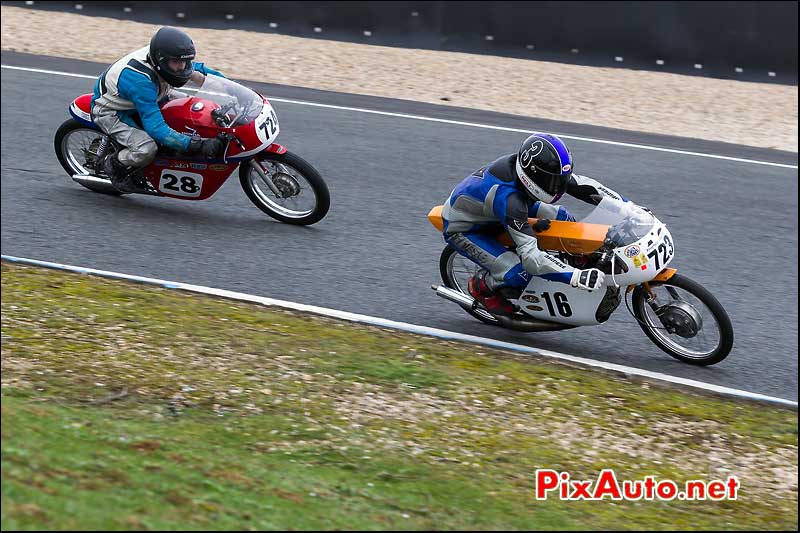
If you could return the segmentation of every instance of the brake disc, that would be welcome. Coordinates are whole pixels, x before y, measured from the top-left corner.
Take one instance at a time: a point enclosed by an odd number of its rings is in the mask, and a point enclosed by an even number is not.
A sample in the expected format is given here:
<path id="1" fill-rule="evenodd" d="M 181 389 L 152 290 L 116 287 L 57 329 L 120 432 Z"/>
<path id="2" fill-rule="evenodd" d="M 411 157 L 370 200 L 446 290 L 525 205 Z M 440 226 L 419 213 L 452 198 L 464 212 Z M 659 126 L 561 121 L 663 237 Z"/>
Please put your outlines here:
<path id="1" fill-rule="evenodd" d="M 702 329 L 703 321 L 701 316 L 693 306 L 684 301 L 676 301 L 663 306 L 655 313 L 670 334 L 676 334 L 684 338 L 692 338 Z"/>
<path id="2" fill-rule="evenodd" d="M 281 194 L 281 198 L 287 198 L 298 195 L 301 190 L 301 188 L 297 180 L 292 176 L 286 173 L 281 172 L 274 175 L 271 178 L 274 184 Z"/>

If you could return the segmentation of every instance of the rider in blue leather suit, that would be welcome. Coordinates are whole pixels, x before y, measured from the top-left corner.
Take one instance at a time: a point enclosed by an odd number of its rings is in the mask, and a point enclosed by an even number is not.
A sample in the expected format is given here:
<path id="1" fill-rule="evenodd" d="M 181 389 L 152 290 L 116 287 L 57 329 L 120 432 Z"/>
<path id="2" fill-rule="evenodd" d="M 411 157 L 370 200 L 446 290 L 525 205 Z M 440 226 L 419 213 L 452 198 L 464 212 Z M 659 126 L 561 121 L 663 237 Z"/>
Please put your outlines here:
<path id="1" fill-rule="evenodd" d="M 467 177 L 453 190 L 443 209 L 444 239 L 456 250 L 483 268 L 469 280 L 468 292 L 491 312 L 497 314 L 512 314 L 515 310 L 508 297 L 517 297 L 534 275 L 590 291 L 602 286 L 605 275 L 598 269 L 579 270 L 567 265 L 555 257 L 539 249 L 534 231 L 549 229 L 550 219 L 575 221 L 565 206 L 553 205 L 565 193 L 595 205 L 603 195 L 626 201 L 622 196 L 588 177 L 574 174 L 572 153 L 558 136 L 547 134 L 533 134 L 525 140 L 517 153 L 505 155 Z M 511 251 L 497 240 L 502 229 L 508 232 L 516 246 L 516 251 Z M 529 216 L 540 219 L 534 228 L 528 222 Z"/>

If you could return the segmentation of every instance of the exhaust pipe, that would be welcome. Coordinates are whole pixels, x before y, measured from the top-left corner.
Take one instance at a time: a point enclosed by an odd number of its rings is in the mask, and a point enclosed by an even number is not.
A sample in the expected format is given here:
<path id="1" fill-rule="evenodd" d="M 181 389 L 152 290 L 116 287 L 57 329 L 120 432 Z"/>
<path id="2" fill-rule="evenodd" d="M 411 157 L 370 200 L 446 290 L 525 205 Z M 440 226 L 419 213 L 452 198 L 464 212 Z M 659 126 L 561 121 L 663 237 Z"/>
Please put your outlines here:
<path id="1" fill-rule="evenodd" d="M 112 185 L 110 180 L 89 175 L 73 175 L 72 177 L 73 181 L 83 185 L 89 185 L 93 188 L 102 192 L 114 192 L 118 190 Z"/>
<path id="2" fill-rule="evenodd" d="M 89 186 L 96 191 L 104 193 L 117 193 L 121 192 L 117 188 L 113 186 L 110 180 L 106 178 L 102 178 L 90 175 L 73 175 L 72 178 L 77 183 Z M 156 196 L 161 196 L 158 192 L 149 187 L 148 188 L 140 191 L 135 191 L 135 194 L 142 194 Z"/>
<path id="3" fill-rule="evenodd" d="M 471 296 L 449 288 L 442 285 L 438 286 L 432 285 L 431 288 L 435 291 L 437 295 L 447 300 L 451 301 L 460 305 L 466 309 L 470 310 L 478 308 L 479 304 Z"/>
<path id="4" fill-rule="evenodd" d="M 500 315 L 494 316 L 498 321 L 500 326 L 507 329 L 523 332 L 542 332 L 557 331 L 577 327 L 572 325 L 558 323 L 538 320 L 531 317 L 521 318 L 512 317 Z"/>
<path id="5" fill-rule="evenodd" d="M 491 315 L 498 323 L 502 327 L 511 330 L 523 332 L 538 332 L 555 331 L 573 328 L 577 326 L 539 320 L 529 317 L 512 317 L 501 315 Z M 442 285 L 438 286 L 432 285 L 431 289 L 435 291 L 438 296 L 462 306 L 465 310 L 472 311 L 479 309 L 489 312 L 484 308 L 471 296 L 449 288 Z"/>

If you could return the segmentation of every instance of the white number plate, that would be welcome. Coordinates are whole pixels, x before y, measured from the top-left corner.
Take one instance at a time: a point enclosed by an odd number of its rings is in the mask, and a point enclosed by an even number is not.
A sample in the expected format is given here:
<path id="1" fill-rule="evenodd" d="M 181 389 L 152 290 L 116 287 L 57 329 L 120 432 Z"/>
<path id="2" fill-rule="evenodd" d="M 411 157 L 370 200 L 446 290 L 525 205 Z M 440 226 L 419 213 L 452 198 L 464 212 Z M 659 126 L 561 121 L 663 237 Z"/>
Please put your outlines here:
<path id="1" fill-rule="evenodd" d="M 279 126 L 277 116 L 270 104 L 265 102 L 260 114 L 255 121 L 256 130 L 258 137 L 262 144 L 271 143 L 277 136 L 279 132 Z"/>
<path id="2" fill-rule="evenodd" d="M 189 172 L 182 169 L 172 169 L 168 168 L 163 170 L 159 182 L 159 191 L 171 195 L 189 197 L 197 197 L 201 195 L 203 180 L 203 176 L 200 174 Z"/>

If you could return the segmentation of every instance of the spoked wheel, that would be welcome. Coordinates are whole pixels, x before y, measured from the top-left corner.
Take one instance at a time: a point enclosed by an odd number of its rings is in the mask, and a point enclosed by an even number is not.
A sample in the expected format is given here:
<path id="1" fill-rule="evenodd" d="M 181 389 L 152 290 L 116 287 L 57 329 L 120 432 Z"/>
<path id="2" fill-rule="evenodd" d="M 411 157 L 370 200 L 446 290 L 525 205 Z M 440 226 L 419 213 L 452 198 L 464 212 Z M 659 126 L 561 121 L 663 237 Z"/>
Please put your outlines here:
<path id="1" fill-rule="evenodd" d="M 330 205 L 330 198 L 327 186 L 317 171 L 307 162 L 298 156 L 287 152 L 283 154 L 269 153 L 259 154 L 259 161 L 253 160 L 240 165 L 240 182 L 249 199 L 260 209 L 270 216 L 282 222 L 300 225 L 311 225 L 322 219 L 328 212 Z"/>
<path id="2" fill-rule="evenodd" d="M 676 274 L 666 282 L 650 282 L 647 287 L 640 285 L 634 289 L 632 297 L 633 312 L 645 334 L 660 348 L 670 355 L 684 362 L 705 366 L 715 364 L 725 359 L 730 353 L 733 343 L 733 328 L 727 313 L 715 297 L 701 285 L 684 276 Z"/>
<path id="3" fill-rule="evenodd" d="M 104 132 L 84 126 L 73 119 L 68 119 L 57 130 L 54 140 L 54 149 L 60 164 L 70 176 L 77 175 L 92 175 L 94 162 L 104 154 L 97 151 L 105 145 L 109 151 L 114 149 L 111 139 Z M 95 192 L 113 195 L 123 194 L 114 188 L 109 181 L 108 185 L 80 183 L 81 185 Z"/>
<path id="4" fill-rule="evenodd" d="M 469 295 L 468 286 L 468 282 L 471 277 L 480 270 L 480 266 L 470 260 L 457 252 L 453 247 L 447 246 L 443 251 L 440 258 L 440 271 L 443 282 L 448 288 L 459 291 L 465 294 Z M 499 321 L 494 316 L 482 309 L 473 310 L 463 306 L 465 311 L 482 322 L 492 325 L 499 325 Z"/>

